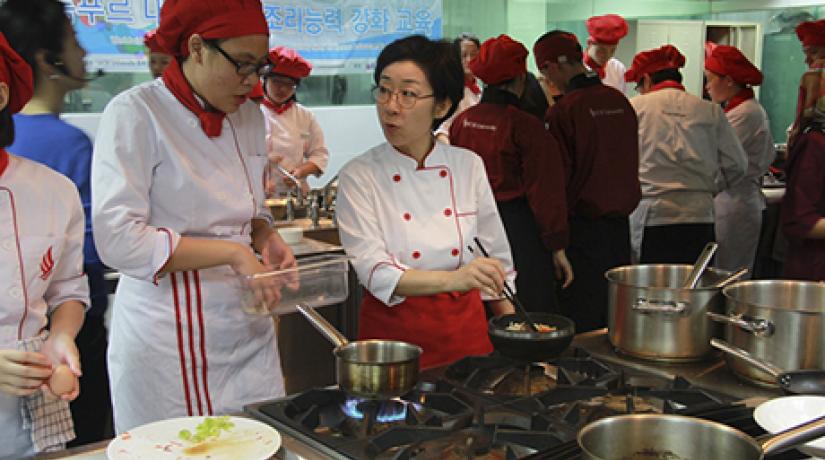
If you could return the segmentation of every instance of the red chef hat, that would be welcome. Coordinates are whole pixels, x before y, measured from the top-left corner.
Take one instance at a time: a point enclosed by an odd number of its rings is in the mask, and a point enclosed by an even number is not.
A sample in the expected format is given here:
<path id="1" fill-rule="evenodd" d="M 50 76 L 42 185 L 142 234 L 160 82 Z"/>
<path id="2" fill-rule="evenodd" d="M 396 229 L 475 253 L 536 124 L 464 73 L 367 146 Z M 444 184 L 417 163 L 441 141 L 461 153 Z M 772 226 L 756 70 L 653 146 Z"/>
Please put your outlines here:
<path id="1" fill-rule="evenodd" d="M 157 41 L 156 31 L 153 30 L 146 33 L 143 40 L 145 47 L 152 53 L 167 53 L 162 49 L 161 49 Z"/>
<path id="2" fill-rule="evenodd" d="M 644 51 L 637 54 L 634 58 L 631 66 L 625 74 L 625 81 L 630 82 L 637 82 L 646 74 L 651 74 L 662 70 L 674 68 L 682 68 L 685 64 L 685 57 L 681 54 L 677 48 L 671 45 L 665 45 L 660 48 Z"/>
<path id="3" fill-rule="evenodd" d="M 207 39 L 220 39 L 251 35 L 268 35 L 268 27 L 260 0 L 165 0 L 160 13 L 160 24 L 156 31 L 156 39 L 160 49 L 170 54 L 188 56 L 188 40 L 191 35 L 198 34 Z"/>
<path id="4" fill-rule="evenodd" d="M 709 40 L 705 42 L 704 47 L 705 59 L 708 59 L 711 55 L 713 51 L 713 50 L 719 45 Z"/>
<path id="5" fill-rule="evenodd" d="M 33 93 L 33 77 L 31 67 L 11 47 L 6 39 L 4 34 L 0 33 L 0 55 L 2 55 L 2 65 L 0 65 L 0 80 L 8 85 L 9 89 L 9 100 L 7 106 L 9 113 L 13 114 L 19 112 L 22 108 L 29 100 Z"/>
<path id="6" fill-rule="evenodd" d="M 302 57 L 293 49 L 281 46 L 270 49 L 269 55 L 269 59 L 273 66 L 271 73 L 275 74 L 284 75 L 297 80 L 303 79 L 309 75 L 312 69 L 312 65 Z"/>
<path id="7" fill-rule="evenodd" d="M 621 16 L 614 14 L 606 14 L 608 15 L 590 17 L 586 22 L 586 26 L 590 36 L 587 40 L 591 43 L 598 43 L 608 45 L 613 45 L 617 44 L 619 40 L 626 36 L 628 32 L 628 24 Z"/>
<path id="8" fill-rule="evenodd" d="M 503 34 L 495 38 L 488 39 L 481 45 L 478 55 L 469 63 L 469 67 L 473 74 L 489 85 L 499 84 L 526 73 L 526 58 L 529 53 L 522 43 L 513 40 L 508 36 Z"/>
<path id="9" fill-rule="evenodd" d="M 539 40 L 533 45 L 533 52 L 537 67 L 540 69 L 545 61 L 559 62 L 580 62 L 583 56 L 581 47 L 575 35 L 567 32 L 562 32 Z"/>
<path id="10" fill-rule="evenodd" d="M 825 19 L 805 22 L 800 23 L 795 29 L 798 37 L 804 46 L 825 46 Z"/>
<path id="11" fill-rule="evenodd" d="M 736 48 L 728 45 L 718 45 L 712 51 L 710 56 L 705 59 L 705 68 L 710 71 L 723 76 L 730 76 L 733 81 L 740 84 L 751 85 L 757 85 L 761 84 L 763 77 L 762 73 Z"/>

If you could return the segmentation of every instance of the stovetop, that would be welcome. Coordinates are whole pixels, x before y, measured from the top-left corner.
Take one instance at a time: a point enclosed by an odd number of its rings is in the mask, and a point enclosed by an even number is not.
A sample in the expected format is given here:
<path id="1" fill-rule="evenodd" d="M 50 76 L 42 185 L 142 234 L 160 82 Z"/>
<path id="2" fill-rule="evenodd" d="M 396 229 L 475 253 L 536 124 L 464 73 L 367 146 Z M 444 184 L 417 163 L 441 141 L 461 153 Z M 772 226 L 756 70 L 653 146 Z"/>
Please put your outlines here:
<path id="1" fill-rule="evenodd" d="M 612 415 L 628 413 L 672 413 L 704 417 L 735 426 L 752 435 L 765 433 L 752 421 L 752 409 L 735 402 L 733 398 L 697 387 L 681 377 L 668 378 L 619 367 L 594 358 L 584 350 L 575 348 L 565 356 L 547 363 L 527 364 L 517 363 L 497 355 L 466 358 L 444 369 L 423 372 L 416 388 L 398 400 L 376 401 L 355 399 L 336 388 L 314 389 L 281 399 L 250 405 L 244 409 L 255 417 L 299 439 L 329 458 L 348 459 L 402 460 L 459 459 L 578 459 L 580 455 L 575 439 L 578 431 L 592 421 Z M 794 452 L 769 458 L 777 460 L 804 458 Z"/>

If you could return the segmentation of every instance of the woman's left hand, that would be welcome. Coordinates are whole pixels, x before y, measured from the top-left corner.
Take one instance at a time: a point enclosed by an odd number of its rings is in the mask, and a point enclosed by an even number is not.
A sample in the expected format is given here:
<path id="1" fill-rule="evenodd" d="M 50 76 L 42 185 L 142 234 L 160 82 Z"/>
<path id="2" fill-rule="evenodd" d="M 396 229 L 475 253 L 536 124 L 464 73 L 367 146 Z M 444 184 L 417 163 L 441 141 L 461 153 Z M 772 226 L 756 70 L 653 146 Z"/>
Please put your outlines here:
<path id="1" fill-rule="evenodd" d="M 74 386 L 73 390 L 60 396 L 61 399 L 68 401 L 74 400 L 79 394 L 79 381 L 76 379 L 82 375 L 79 353 L 74 338 L 64 333 L 55 333 L 49 335 L 43 346 L 42 351 L 50 360 L 55 367 L 61 364 L 66 364 L 75 376 Z M 49 394 L 53 394 L 45 383 L 42 388 Z"/>
<path id="2" fill-rule="evenodd" d="M 267 237 L 260 250 L 264 266 L 270 269 L 282 269 L 291 268 L 296 266 L 296 260 L 291 249 L 283 240 L 278 232 L 273 230 Z"/>

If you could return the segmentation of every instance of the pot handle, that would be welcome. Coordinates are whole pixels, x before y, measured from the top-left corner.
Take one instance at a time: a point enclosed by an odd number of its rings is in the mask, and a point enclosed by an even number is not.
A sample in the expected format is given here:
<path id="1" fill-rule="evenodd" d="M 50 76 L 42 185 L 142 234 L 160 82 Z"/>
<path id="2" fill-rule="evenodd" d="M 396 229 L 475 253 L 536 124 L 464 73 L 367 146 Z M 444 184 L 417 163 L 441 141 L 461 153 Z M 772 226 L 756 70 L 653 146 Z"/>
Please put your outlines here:
<path id="1" fill-rule="evenodd" d="M 773 323 L 767 320 L 734 313 L 729 316 L 711 312 L 706 312 L 707 316 L 714 321 L 728 324 L 736 326 L 745 331 L 749 332 L 757 337 L 770 337 L 775 331 L 775 327 Z"/>
<path id="2" fill-rule="evenodd" d="M 305 304 L 300 304 L 295 307 L 308 321 L 332 343 L 337 347 L 345 346 L 348 342 L 347 338 L 342 334 L 331 324 L 313 308 Z"/>
<path id="3" fill-rule="evenodd" d="M 635 303 L 632 305 L 633 310 L 644 313 L 654 313 L 677 314 L 684 313 L 688 306 L 687 302 L 668 300 L 669 301 L 641 298 L 637 298 Z"/>
<path id="4" fill-rule="evenodd" d="M 825 435 L 825 415 L 798 426 L 790 428 L 767 438 L 761 438 L 758 440 L 762 448 L 764 456 L 780 453 L 790 449 L 801 445 Z"/>
<path id="5" fill-rule="evenodd" d="M 750 364 L 771 375 L 775 378 L 784 373 L 784 370 L 770 363 L 761 360 L 753 356 L 747 351 L 734 346 L 721 339 L 711 338 L 710 343 L 713 347 L 718 349 L 732 356 L 745 361 Z"/>

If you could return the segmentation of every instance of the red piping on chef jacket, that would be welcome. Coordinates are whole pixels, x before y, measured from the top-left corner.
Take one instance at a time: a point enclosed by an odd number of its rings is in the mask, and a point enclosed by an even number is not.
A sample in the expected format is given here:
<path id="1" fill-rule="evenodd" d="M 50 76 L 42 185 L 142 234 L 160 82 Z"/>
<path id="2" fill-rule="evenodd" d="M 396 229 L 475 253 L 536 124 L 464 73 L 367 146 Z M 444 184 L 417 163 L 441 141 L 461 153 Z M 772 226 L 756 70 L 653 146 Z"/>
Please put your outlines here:
<path id="1" fill-rule="evenodd" d="M 14 228 L 16 244 L 18 255 L 18 261 L 20 269 L 20 280 L 22 287 L 24 309 L 18 328 L 18 340 L 22 340 L 22 331 L 28 310 L 28 295 L 25 280 L 25 269 L 23 263 L 21 246 L 20 244 L 19 231 L 16 216 L 16 207 L 13 192 L 8 188 L 0 185 L 0 190 L 6 191 L 8 193 L 11 205 L 12 220 Z"/>

